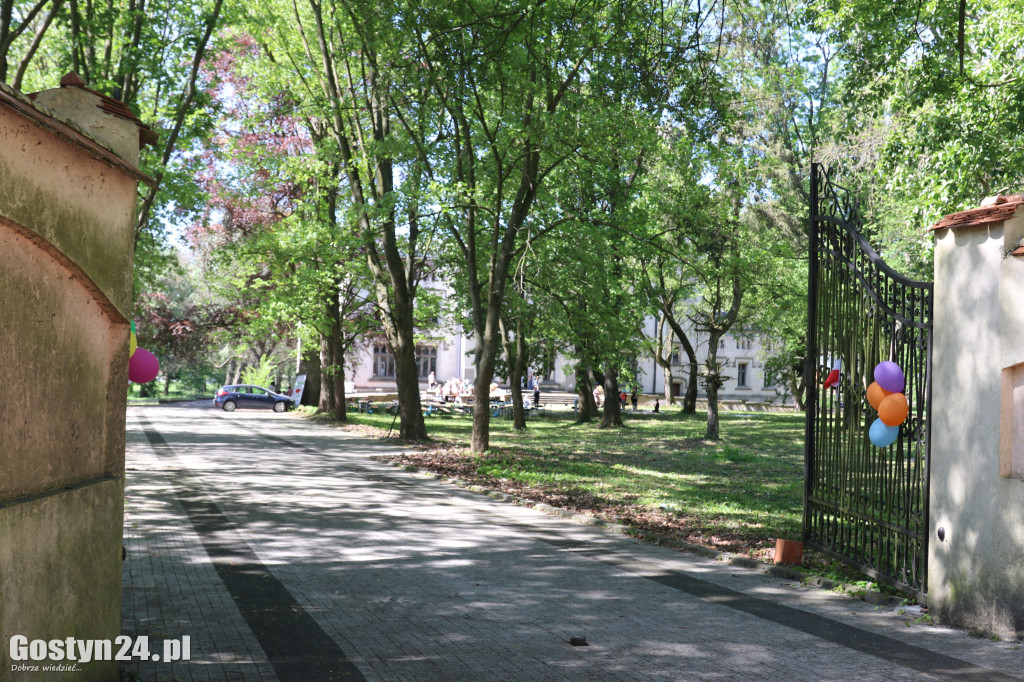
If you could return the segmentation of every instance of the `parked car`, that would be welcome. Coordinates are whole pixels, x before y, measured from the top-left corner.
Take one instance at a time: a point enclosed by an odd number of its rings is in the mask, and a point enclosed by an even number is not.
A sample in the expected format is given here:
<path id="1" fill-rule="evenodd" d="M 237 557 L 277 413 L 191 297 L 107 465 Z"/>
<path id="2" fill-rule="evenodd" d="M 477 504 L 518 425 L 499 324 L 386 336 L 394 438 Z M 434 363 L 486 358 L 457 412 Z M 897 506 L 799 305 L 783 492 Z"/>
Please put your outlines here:
<path id="1" fill-rule="evenodd" d="M 218 390 L 213 400 L 213 404 L 227 412 L 231 412 L 238 408 L 269 408 L 277 412 L 284 412 L 295 405 L 289 396 L 274 392 L 264 387 L 253 385 L 225 385 Z"/>

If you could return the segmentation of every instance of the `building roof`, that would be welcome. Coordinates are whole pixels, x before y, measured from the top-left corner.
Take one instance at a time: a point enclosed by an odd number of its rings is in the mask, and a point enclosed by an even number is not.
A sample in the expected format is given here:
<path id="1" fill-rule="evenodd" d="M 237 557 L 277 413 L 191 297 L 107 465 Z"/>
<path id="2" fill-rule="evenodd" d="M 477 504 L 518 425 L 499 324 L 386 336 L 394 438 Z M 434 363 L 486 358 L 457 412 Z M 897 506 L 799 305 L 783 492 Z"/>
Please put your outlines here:
<path id="1" fill-rule="evenodd" d="M 95 158 L 124 172 L 142 183 L 154 185 L 156 181 L 98 142 L 72 122 L 42 104 L 35 102 L 29 97 L 0 82 L 0 105 L 5 105 L 16 113 L 29 119 L 36 125 L 81 148 Z"/>
<path id="2" fill-rule="evenodd" d="M 122 102 L 112 97 L 86 87 L 84 82 L 78 74 L 72 71 L 64 75 L 60 81 L 60 87 L 78 87 L 100 98 L 99 108 L 111 115 L 131 121 L 139 127 L 140 136 L 139 143 L 140 148 L 145 145 L 155 145 L 158 141 L 158 137 L 151 127 L 142 121 Z M 39 93 L 29 93 L 28 97 L 35 100 Z"/>
<path id="3" fill-rule="evenodd" d="M 947 228 L 955 229 L 965 227 L 980 226 L 1003 222 L 1011 218 L 1024 202 L 1024 194 L 1017 194 L 1008 196 L 1000 195 L 986 199 L 979 208 L 946 215 L 928 230 L 932 231 Z"/>

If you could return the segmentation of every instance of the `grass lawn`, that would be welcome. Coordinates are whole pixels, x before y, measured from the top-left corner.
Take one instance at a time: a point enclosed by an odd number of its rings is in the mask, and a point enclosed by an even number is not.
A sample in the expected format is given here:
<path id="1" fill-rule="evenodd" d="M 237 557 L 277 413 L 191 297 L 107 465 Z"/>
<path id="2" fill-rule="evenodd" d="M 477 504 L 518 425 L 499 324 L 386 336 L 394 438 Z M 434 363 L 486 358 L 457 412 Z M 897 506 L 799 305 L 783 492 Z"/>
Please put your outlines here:
<path id="1" fill-rule="evenodd" d="M 513 433 L 509 419 L 492 419 L 491 450 L 479 458 L 468 451 L 471 419 L 428 417 L 426 426 L 434 442 L 396 458 L 403 463 L 564 508 L 580 511 L 701 545 L 766 560 L 772 557 L 776 538 L 798 539 L 801 533 L 804 417 L 801 413 L 721 413 L 721 440 L 703 440 L 706 413 L 684 416 L 675 412 L 624 414 L 624 429 L 600 429 L 594 424 L 575 424 L 570 416 L 532 419 L 525 432 Z M 387 430 L 394 416 L 387 414 L 349 415 L 352 424 Z"/>
<path id="2" fill-rule="evenodd" d="M 166 394 L 163 391 L 162 387 L 153 391 L 153 395 L 146 397 L 139 397 L 136 385 L 132 385 L 132 389 L 128 392 L 128 405 L 140 406 L 143 405 L 155 405 L 162 401 L 192 400 L 201 399 L 208 399 L 212 401 L 216 389 L 204 392 L 199 392 L 189 389 L 182 389 L 172 386 L 171 390 Z"/>

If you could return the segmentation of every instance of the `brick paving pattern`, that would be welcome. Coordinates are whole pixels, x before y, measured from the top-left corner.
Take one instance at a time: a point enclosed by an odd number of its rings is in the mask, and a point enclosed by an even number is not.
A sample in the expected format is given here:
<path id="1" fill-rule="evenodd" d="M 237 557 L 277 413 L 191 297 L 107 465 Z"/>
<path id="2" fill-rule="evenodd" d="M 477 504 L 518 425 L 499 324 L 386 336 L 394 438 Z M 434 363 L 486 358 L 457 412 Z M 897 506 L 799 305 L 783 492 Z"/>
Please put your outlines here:
<path id="1" fill-rule="evenodd" d="M 1024 650 L 1019 643 L 992 641 L 917 623 L 887 607 L 879 607 L 675 550 L 644 544 L 620 534 L 494 500 L 372 460 L 389 447 L 285 415 L 259 412 L 226 413 L 193 406 L 130 409 L 128 421 L 123 633 L 149 636 L 154 651 L 164 639 L 191 636 L 190 662 L 132 662 L 124 666 L 126 679 L 159 680 L 781 680 L 1024 679 Z M 261 593 L 232 577 L 232 571 L 257 575 L 276 587 Z M 213 508 L 219 516 L 216 524 L 201 520 Z M 571 646 L 572 636 L 585 636 L 588 646 Z"/>

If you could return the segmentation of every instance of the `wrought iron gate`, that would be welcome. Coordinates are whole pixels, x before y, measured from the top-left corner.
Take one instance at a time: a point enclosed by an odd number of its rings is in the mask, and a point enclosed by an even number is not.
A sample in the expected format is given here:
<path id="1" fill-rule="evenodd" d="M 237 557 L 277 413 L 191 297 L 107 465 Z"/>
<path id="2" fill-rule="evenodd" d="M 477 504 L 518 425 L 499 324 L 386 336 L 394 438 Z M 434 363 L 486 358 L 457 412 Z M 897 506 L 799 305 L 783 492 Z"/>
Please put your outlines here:
<path id="1" fill-rule="evenodd" d="M 820 163 L 811 166 L 809 289 L 805 485 L 803 533 L 805 545 L 820 550 L 895 588 L 923 599 L 927 587 L 930 360 L 932 319 L 932 282 L 918 282 L 902 277 L 885 264 L 860 233 L 861 220 L 848 191 L 831 183 Z M 904 370 L 910 412 L 893 444 L 881 449 L 870 444 L 868 430 L 877 415 L 865 397 L 876 365 L 883 360 L 893 360 Z M 825 378 L 839 362 L 841 379 L 835 387 L 825 387 Z"/>

